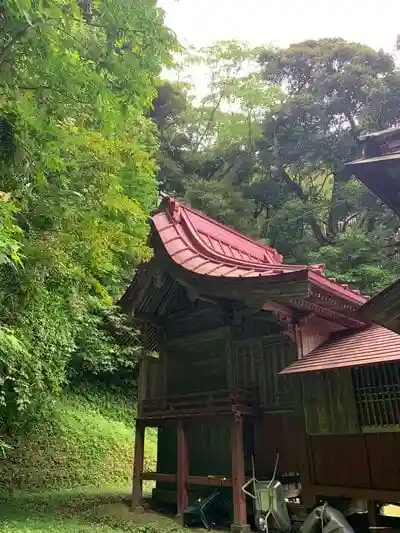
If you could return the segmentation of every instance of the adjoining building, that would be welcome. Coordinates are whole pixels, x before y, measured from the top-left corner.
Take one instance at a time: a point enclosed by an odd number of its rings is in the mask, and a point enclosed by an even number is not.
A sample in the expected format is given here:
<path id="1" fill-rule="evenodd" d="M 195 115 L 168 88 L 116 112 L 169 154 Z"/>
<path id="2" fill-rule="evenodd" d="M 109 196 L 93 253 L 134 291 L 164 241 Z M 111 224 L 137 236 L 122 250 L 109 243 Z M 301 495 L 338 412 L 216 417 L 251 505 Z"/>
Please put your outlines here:
<path id="1" fill-rule="evenodd" d="M 359 137 L 364 146 L 364 158 L 348 163 L 348 167 L 358 179 L 364 183 L 380 200 L 400 216 L 400 128 L 393 128 L 383 131 Z M 366 321 L 374 321 L 400 334 L 400 279 L 370 300 L 362 309 L 362 315 Z"/>

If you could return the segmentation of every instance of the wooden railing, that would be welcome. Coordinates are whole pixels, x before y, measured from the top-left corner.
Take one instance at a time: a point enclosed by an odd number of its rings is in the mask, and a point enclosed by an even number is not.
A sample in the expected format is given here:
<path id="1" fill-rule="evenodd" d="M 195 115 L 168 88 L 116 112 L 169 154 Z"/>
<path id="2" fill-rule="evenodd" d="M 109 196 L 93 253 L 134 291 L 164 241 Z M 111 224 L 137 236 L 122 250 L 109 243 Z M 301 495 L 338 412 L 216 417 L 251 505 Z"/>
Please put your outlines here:
<path id="1" fill-rule="evenodd" d="M 217 390 L 210 392 L 192 393 L 168 396 L 151 399 L 143 399 L 139 406 L 139 416 L 144 419 L 153 418 L 174 418 L 180 416 L 199 416 L 217 414 L 225 414 L 239 412 L 242 414 L 256 414 L 259 407 L 256 393 L 252 391 L 242 390 L 233 391 L 223 390 Z"/>

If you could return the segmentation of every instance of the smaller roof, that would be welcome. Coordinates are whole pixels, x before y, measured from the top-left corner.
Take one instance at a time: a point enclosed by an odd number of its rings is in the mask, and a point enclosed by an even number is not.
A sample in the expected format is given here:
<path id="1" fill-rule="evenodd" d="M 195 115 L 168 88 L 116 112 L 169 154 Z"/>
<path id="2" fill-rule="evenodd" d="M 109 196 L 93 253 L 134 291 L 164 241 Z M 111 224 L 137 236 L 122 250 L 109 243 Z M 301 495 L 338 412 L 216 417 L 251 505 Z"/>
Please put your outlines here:
<path id="1" fill-rule="evenodd" d="M 355 367 L 396 361 L 400 361 L 400 335 L 389 330 L 381 326 L 375 324 L 359 330 L 348 330 L 339 334 L 334 334 L 324 343 L 310 352 L 307 356 L 290 365 L 279 373 L 284 375 L 331 370 L 348 367 Z"/>
<path id="2" fill-rule="evenodd" d="M 359 137 L 359 141 L 363 144 L 364 157 L 374 157 L 397 153 L 400 151 L 400 127 L 393 127 L 388 129 L 365 135 Z"/>
<path id="3" fill-rule="evenodd" d="M 380 156 L 376 156 L 365 158 L 358 159 L 350 162 L 346 163 L 346 166 L 351 167 L 356 167 L 364 165 L 365 166 L 369 165 L 373 163 L 380 163 L 391 162 L 396 161 L 400 159 L 400 152 L 395 152 L 397 153 L 393 153 L 385 154 Z"/>
<path id="4" fill-rule="evenodd" d="M 396 126 L 398 127 L 391 127 L 384 130 L 382 130 L 362 135 L 359 138 L 360 141 L 364 141 L 373 138 L 384 138 L 396 136 L 400 131 L 400 127 Z"/>
<path id="5" fill-rule="evenodd" d="M 400 280 L 397 280 L 363 305 L 359 309 L 357 312 L 358 315 L 364 322 L 369 323 L 374 322 L 397 333 L 400 333 Z"/>
<path id="6" fill-rule="evenodd" d="M 363 158 L 349 162 L 346 165 L 353 174 L 361 181 L 379 198 L 395 212 L 400 216 L 400 128 L 396 127 L 360 137 L 359 139 L 363 145 Z"/>

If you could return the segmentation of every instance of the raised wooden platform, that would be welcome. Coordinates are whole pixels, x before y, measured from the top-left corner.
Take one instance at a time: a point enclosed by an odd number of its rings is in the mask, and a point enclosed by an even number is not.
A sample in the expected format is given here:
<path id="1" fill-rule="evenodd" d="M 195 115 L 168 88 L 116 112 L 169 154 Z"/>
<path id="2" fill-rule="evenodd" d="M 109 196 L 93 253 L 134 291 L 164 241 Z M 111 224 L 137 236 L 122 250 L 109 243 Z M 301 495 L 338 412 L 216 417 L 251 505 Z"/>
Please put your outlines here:
<path id="1" fill-rule="evenodd" d="M 192 393 L 181 395 L 166 396 L 152 399 L 144 399 L 141 404 L 139 418 L 144 421 L 159 420 L 181 417 L 205 416 L 237 413 L 250 416 L 260 413 L 260 405 L 254 391 L 238 390 L 234 392 L 227 390 L 216 390 L 216 391 L 200 393 Z"/>

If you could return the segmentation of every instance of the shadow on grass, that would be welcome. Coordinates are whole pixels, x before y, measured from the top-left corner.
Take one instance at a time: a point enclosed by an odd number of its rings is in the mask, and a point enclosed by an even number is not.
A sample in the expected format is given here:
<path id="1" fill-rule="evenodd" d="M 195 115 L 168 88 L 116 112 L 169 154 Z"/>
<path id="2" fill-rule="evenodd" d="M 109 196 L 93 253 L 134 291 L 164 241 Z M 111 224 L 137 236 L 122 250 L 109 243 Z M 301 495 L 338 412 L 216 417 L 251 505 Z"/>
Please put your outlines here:
<path id="1" fill-rule="evenodd" d="M 76 490 L 66 490 L 48 493 L 34 493 L 28 494 L 20 492 L 6 495 L 0 493 L 0 530 L 5 533 L 80 533 L 84 533 L 98 529 L 105 533 L 117 533 L 133 530 L 138 533 L 178 533 L 184 530 L 172 519 L 149 510 L 142 513 L 131 513 L 129 505 L 129 490 L 106 490 L 101 491 L 89 488 Z"/>

